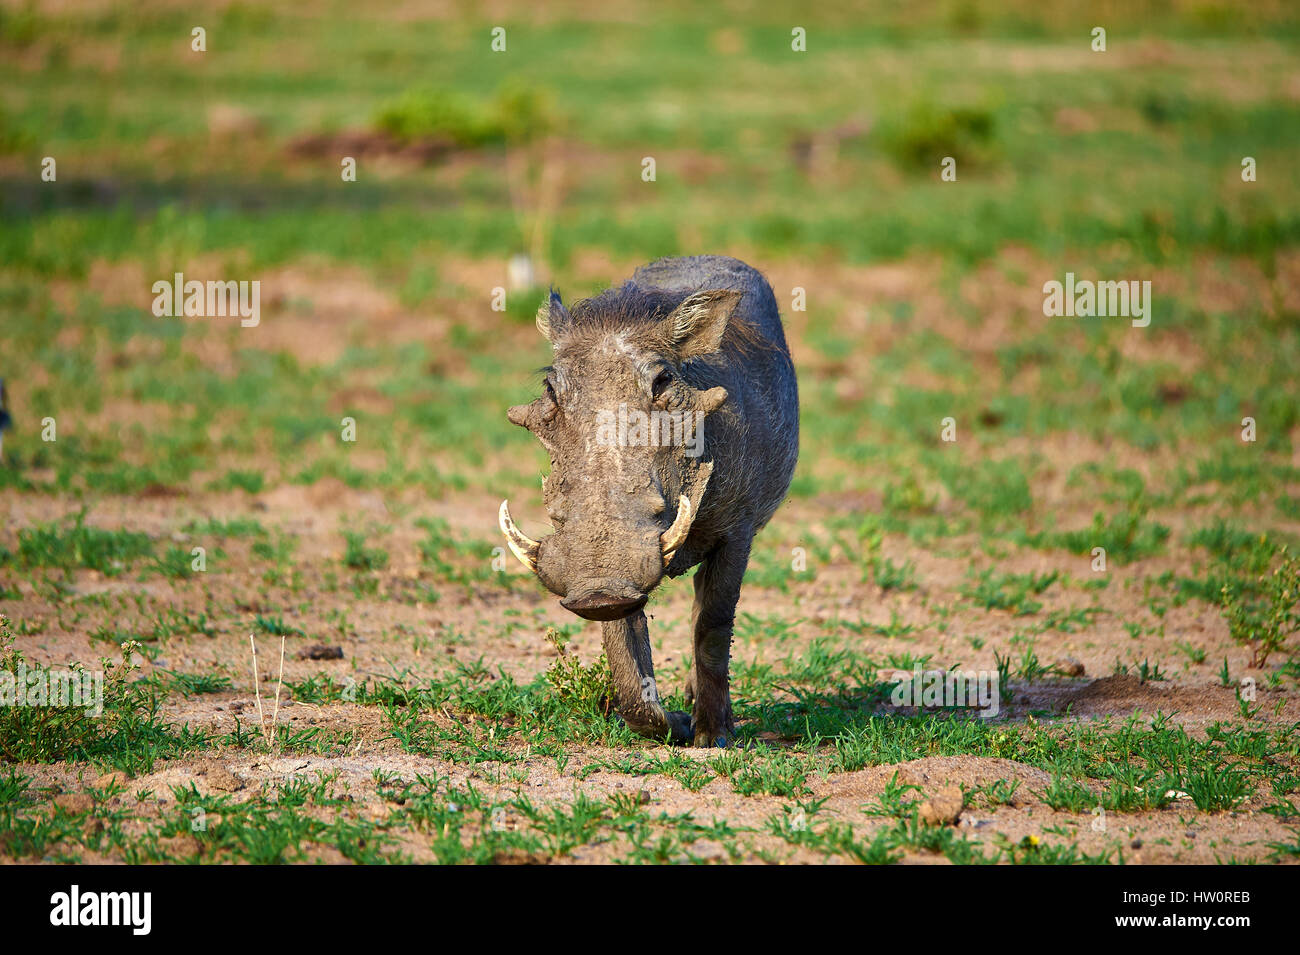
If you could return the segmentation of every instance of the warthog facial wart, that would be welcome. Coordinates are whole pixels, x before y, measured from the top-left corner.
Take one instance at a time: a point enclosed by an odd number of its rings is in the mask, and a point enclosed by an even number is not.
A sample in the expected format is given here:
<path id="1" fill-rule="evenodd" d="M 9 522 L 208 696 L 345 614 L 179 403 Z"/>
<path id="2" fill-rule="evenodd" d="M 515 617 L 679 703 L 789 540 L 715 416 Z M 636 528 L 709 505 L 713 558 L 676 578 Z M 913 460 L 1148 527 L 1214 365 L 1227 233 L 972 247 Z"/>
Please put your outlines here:
<path id="1" fill-rule="evenodd" d="M 573 614 L 602 622 L 604 647 L 616 687 L 616 710 L 630 728 L 643 736 L 705 746 L 726 745 L 735 732 L 729 690 L 729 659 L 736 608 L 754 534 L 768 522 L 787 492 L 798 454 L 798 397 L 795 376 L 773 291 L 756 269 L 730 257 L 667 258 L 642 267 L 622 286 L 567 307 L 555 291 L 538 312 L 537 325 L 553 349 L 539 398 L 508 410 L 508 420 L 531 431 L 550 455 L 551 471 L 543 480 L 543 499 L 555 532 L 537 541 L 520 531 L 503 500 L 498 520 L 512 552 Z M 692 713 L 664 710 L 657 693 L 644 692 L 655 681 L 644 605 L 660 582 L 699 566 L 694 578 L 693 661 L 685 689 Z"/>

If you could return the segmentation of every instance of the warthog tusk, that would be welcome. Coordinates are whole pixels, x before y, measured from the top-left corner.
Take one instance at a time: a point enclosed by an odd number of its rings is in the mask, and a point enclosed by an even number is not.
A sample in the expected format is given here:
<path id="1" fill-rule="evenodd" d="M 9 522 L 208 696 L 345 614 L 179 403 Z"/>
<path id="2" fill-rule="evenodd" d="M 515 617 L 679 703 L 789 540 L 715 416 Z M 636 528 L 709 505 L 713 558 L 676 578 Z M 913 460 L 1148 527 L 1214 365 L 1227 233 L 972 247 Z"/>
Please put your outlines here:
<path id="1" fill-rule="evenodd" d="M 679 508 L 674 522 L 661 536 L 661 542 L 663 562 L 665 567 L 669 564 L 678 549 L 688 536 L 692 522 L 692 508 L 689 498 L 685 495 L 681 495 L 679 502 Z"/>
<path id="2" fill-rule="evenodd" d="M 516 557 L 532 572 L 537 573 L 537 556 L 540 544 L 528 537 L 519 530 L 511 518 L 508 508 L 508 500 L 503 500 L 499 513 L 499 525 L 507 540 L 508 545 Z"/>

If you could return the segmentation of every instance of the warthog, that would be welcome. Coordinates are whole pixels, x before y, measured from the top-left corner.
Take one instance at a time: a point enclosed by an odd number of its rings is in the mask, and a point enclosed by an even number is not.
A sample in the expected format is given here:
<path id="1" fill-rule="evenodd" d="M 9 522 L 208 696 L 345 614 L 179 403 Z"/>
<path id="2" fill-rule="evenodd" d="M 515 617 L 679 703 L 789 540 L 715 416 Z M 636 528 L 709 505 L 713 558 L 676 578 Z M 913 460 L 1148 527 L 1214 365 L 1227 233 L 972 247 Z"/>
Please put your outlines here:
<path id="1" fill-rule="evenodd" d="M 768 522 L 786 494 L 798 455 L 798 399 L 795 375 L 772 289 L 757 271 L 732 257 L 704 256 L 662 259 L 639 269 L 626 284 L 567 308 L 554 290 L 537 315 L 537 324 L 554 349 L 541 396 L 530 404 L 509 408 L 508 419 L 534 433 L 551 457 L 551 473 L 543 479 L 543 497 L 555 533 L 535 542 L 517 529 L 503 500 L 499 523 L 513 552 L 569 610 L 585 618 L 602 621 L 604 647 L 615 685 L 617 711 L 629 727 L 642 736 L 704 746 L 725 746 L 734 734 L 729 685 L 729 662 L 735 612 L 754 534 Z M 667 711 L 656 689 L 644 605 L 663 576 L 677 577 L 694 566 L 693 661 L 685 692 L 694 712 Z"/>

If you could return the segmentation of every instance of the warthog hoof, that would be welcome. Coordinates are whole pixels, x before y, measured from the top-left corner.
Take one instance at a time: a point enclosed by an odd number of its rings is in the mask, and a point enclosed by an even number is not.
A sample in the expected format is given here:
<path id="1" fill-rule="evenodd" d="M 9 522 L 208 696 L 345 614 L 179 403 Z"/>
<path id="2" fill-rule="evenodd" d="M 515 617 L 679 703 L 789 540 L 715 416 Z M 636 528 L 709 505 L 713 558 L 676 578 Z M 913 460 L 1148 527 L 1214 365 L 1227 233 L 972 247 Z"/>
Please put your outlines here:
<path id="1" fill-rule="evenodd" d="M 703 727 L 695 727 L 693 738 L 693 745 L 697 747 L 710 748 L 727 748 L 731 743 L 730 735 Z"/>
<path id="2" fill-rule="evenodd" d="M 694 740 L 691 716 L 688 712 L 660 710 L 665 722 L 641 722 L 636 719 L 629 719 L 627 715 L 615 713 L 615 719 L 638 735 L 661 743 L 666 739 L 671 743 L 677 745 L 688 745 Z"/>

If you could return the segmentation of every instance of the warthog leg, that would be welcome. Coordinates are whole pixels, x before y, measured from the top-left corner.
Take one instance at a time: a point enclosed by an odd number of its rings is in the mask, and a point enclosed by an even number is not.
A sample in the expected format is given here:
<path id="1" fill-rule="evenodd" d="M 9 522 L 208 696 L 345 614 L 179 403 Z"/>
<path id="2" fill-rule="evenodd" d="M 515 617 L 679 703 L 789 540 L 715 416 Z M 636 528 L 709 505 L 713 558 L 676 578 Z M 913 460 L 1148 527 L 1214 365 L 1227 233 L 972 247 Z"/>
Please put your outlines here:
<path id="1" fill-rule="evenodd" d="M 642 610 L 622 618 L 603 622 L 603 643 L 616 691 L 616 710 L 628 726 L 639 735 L 661 741 L 668 738 L 674 743 L 687 743 L 692 740 L 690 715 L 683 712 L 665 710 L 660 702 L 654 674 L 646 616 Z"/>
<path id="2" fill-rule="evenodd" d="M 696 746 L 728 746 L 735 734 L 729 687 L 729 663 L 735 613 L 753 536 L 744 535 L 722 544 L 702 562 L 694 577 L 695 595 L 692 617 L 694 657 L 687 681 L 687 698 L 693 702 L 693 741 Z"/>

